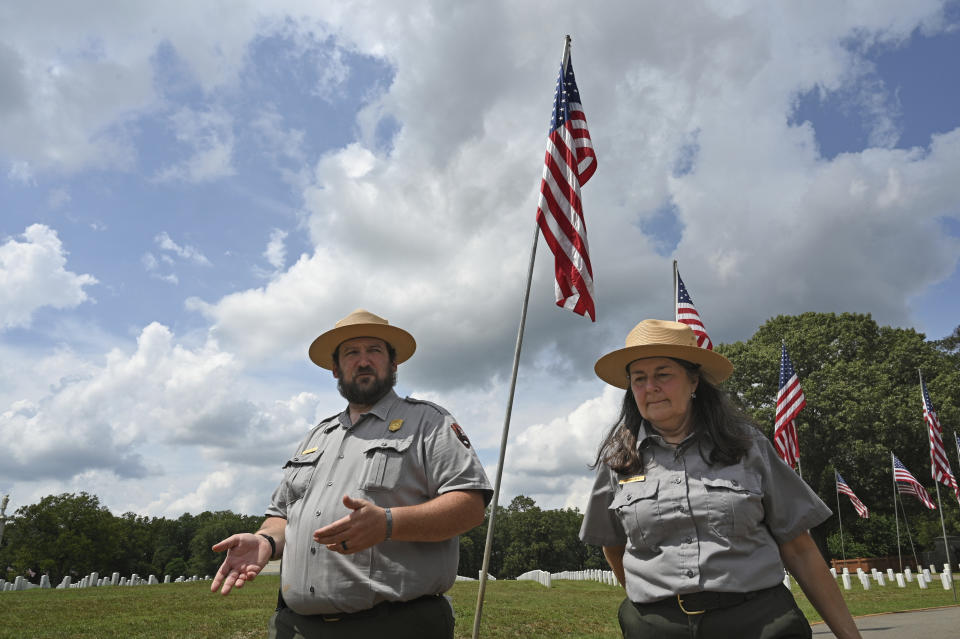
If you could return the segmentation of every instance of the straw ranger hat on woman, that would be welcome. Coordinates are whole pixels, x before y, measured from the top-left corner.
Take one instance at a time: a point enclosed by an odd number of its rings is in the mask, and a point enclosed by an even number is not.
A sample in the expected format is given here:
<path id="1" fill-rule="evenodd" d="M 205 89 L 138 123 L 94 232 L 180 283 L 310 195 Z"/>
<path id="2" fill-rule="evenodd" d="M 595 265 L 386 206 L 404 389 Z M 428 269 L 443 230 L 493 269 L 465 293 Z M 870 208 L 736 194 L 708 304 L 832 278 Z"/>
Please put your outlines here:
<path id="1" fill-rule="evenodd" d="M 696 337 L 689 325 L 676 322 L 652 319 L 639 322 L 627 335 L 624 348 L 612 352 L 602 357 L 596 362 L 595 371 L 598 376 L 609 384 L 624 389 L 628 388 L 627 367 L 631 362 L 642 358 L 665 357 L 683 360 L 699 365 L 701 373 L 705 375 L 714 383 L 719 383 L 727 379 L 733 371 L 733 366 L 725 357 L 713 351 L 698 347 Z"/>
<path id="2" fill-rule="evenodd" d="M 649 319 L 638 323 L 627 336 L 624 347 L 602 356 L 595 364 L 595 374 L 611 385 L 625 390 L 620 414 L 603 439 L 593 466 L 597 473 L 580 532 L 582 541 L 599 546 L 627 594 L 617 616 L 625 639 L 710 636 L 768 639 L 811 636 L 810 626 L 782 581 L 786 566 L 837 637 L 860 636 L 809 530 L 831 516 L 830 510 L 800 477 L 777 456 L 770 441 L 732 404 L 718 385 L 734 372 L 731 362 L 718 353 L 699 347 L 692 329 L 681 323 Z"/>

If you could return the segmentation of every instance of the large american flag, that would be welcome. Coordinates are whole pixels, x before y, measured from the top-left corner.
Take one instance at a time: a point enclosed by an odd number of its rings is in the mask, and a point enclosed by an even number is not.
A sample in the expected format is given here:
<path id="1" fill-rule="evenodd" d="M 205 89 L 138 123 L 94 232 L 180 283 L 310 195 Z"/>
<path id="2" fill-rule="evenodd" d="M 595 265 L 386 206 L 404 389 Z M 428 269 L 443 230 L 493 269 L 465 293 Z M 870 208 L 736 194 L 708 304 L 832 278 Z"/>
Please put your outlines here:
<path id="1" fill-rule="evenodd" d="M 556 304 L 581 315 L 587 314 L 595 322 L 595 310 L 592 267 L 589 256 L 586 228 L 579 191 L 595 172 L 597 164 L 579 94 L 569 53 L 570 40 L 568 36 L 556 87 L 554 107 L 551 120 L 536 221 L 555 258 L 555 282 Z"/>
<path id="2" fill-rule="evenodd" d="M 861 518 L 869 518 L 869 512 L 867 508 L 855 494 L 839 473 L 835 471 L 837 491 L 842 494 L 847 495 L 850 499 L 856 511 Z"/>
<path id="3" fill-rule="evenodd" d="M 798 437 L 794 420 L 802 408 L 806 405 L 805 398 L 792 364 L 785 348 L 785 344 L 782 345 L 779 380 L 779 388 L 776 404 L 776 416 L 774 436 L 774 444 L 778 454 L 791 467 L 795 466 L 800 457 Z"/>
<path id="4" fill-rule="evenodd" d="M 699 347 L 712 350 L 712 343 L 690 296 L 680 276 L 678 270 L 676 274 L 677 280 L 676 321 L 682 323 L 689 325 L 697 337 L 697 342 Z"/>
<path id="5" fill-rule="evenodd" d="M 902 494 L 911 494 L 915 496 L 929 509 L 936 509 L 935 505 L 926 489 L 920 484 L 897 457 L 893 454 L 893 461 L 894 477 L 898 492 Z"/>
<path id="6" fill-rule="evenodd" d="M 924 418 L 928 426 L 928 432 L 931 456 L 931 470 L 933 479 L 953 489 L 959 502 L 960 500 L 960 489 L 951 471 L 942 441 L 942 429 L 921 375 L 920 379 L 922 395 Z"/>

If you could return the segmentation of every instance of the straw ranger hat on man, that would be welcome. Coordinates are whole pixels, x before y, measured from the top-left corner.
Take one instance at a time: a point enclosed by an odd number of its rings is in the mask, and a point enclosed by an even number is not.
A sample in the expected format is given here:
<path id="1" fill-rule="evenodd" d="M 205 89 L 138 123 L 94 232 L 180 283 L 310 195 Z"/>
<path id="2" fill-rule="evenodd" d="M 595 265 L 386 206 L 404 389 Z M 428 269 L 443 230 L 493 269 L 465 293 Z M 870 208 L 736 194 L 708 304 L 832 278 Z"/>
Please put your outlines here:
<path id="1" fill-rule="evenodd" d="M 627 366 L 632 362 L 644 358 L 665 357 L 683 360 L 699 365 L 699 372 L 715 384 L 723 381 L 731 375 L 734 366 L 725 357 L 713 351 L 699 347 L 694 333 L 688 325 L 671 321 L 648 319 L 640 322 L 630 331 L 625 340 L 625 347 L 606 354 L 595 363 L 595 371 L 598 376 L 611 385 L 624 389 L 628 388 Z"/>
<path id="2" fill-rule="evenodd" d="M 325 332 L 315 339 L 309 349 L 309 357 L 316 365 L 332 371 L 335 364 L 333 354 L 342 342 L 361 337 L 379 338 L 388 343 L 397 352 L 394 363 L 399 364 L 410 358 L 416 350 L 416 343 L 412 335 L 399 327 L 390 325 L 388 321 L 364 309 L 357 309 L 336 323 L 334 328 Z"/>

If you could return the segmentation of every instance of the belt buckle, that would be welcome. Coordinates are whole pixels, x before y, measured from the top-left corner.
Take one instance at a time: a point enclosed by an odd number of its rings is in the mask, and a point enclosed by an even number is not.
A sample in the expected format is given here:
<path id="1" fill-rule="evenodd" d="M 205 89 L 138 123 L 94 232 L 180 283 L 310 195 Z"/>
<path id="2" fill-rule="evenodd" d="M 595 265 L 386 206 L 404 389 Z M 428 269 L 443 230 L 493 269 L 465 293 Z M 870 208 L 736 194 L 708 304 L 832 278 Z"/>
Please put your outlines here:
<path id="1" fill-rule="evenodd" d="M 683 600 L 679 593 L 677 596 L 678 605 L 682 612 L 683 612 L 689 616 L 704 614 L 707 610 L 691 611 L 687 610 L 683 605 Z"/>

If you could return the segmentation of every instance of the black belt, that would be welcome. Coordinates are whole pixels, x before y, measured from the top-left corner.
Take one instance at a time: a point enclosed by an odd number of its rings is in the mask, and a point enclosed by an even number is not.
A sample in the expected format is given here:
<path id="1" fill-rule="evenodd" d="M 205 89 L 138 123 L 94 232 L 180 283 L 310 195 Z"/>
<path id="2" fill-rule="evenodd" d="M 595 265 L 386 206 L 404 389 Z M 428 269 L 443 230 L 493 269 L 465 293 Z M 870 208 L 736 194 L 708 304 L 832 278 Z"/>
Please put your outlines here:
<path id="1" fill-rule="evenodd" d="M 318 618 L 326 622 L 333 622 L 344 621 L 374 617 L 389 614 L 400 607 L 438 598 L 444 596 L 439 594 L 423 595 L 418 598 L 406 601 L 387 601 L 381 602 L 368 609 L 350 613 L 335 613 L 308 615 L 309 617 Z M 280 594 L 278 598 L 278 609 L 287 607 Z"/>
<path id="2" fill-rule="evenodd" d="M 773 587 L 747 592 L 721 592 L 705 591 L 682 594 L 648 603 L 641 603 L 633 602 L 635 607 L 642 613 L 666 607 L 679 607 L 680 610 L 688 615 L 697 615 L 713 610 L 732 607 L 782 587 L 782 584 Z"/>

